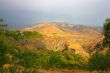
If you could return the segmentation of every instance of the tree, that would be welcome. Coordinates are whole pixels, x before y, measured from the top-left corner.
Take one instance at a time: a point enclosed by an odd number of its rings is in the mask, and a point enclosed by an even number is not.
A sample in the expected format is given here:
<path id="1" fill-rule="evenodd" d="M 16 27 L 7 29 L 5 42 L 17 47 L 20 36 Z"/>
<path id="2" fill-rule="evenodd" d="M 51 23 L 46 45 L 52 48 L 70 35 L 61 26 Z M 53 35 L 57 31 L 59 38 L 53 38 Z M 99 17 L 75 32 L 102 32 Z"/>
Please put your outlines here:
<path id="1" fill-rule="evenodd" d="M 3 20 L 1 17 L 0 19 L 1 23 Z"/>
<path id="2" fill-rule="evenodd" d="M 3 28 L 7 27 L 7 24 L 4 24 L 3 21 L 4 21 L 1 17 L 0 19 L 0 29 L 5 29 Z"/>
<path id="3" fill-rule="evenodd" d="M 104 32 L 103 33 L 105 37 L 103 41 L 103 45 L 106 47 L 110 48 L 110 18 L 107 18 L 105 21 L 103 29 Z"/>

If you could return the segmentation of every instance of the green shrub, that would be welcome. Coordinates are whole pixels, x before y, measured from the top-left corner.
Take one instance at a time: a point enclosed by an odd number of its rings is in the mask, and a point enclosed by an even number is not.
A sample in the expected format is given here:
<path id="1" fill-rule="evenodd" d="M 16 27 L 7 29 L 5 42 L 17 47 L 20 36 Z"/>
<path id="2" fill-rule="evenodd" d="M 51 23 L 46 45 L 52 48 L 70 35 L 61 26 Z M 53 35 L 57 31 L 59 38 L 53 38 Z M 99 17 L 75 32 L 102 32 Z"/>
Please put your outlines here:
<path id="1" fill-rule="evenodd" d="M 15 57 L 18 57 L 21 61 L 20 60 L 19 64 L 22 65 L 27 68 L 35 67 L 36 69 L 36 67 L 39 68 L 47 68 L 45 69 L 54 67 L 59 68 L 69 68 L 82 67 L 80 66 L 84 64 L 84 59 L 79 55 L 73 55 L 72 53 L 68 52 L 57 52 L 46 50 L 39 50 L 38 52 L 34 53 L 27 52 L 25 51 L 22 53 L 18 53 L 18 56 Z"/>
<path id="2" fill-rule="evenodd" d="M 62 59 L 65 65 L 65 67 L 72 68 L 81 68 L 83 65 L 84 64 L 87 62 L 85 60 L 81 55 L 77 54 L 73 54 L 72 52 L 68 51 L 63 51 L 62 54 Z"/>
<path id="3" fill-rule="evenodd" d="M 59 52 L 52 52 L 50 56 L 49 63 L 48 65 L 50 65 L 50 67 L 62 68 L 64 64 L 63 60 L 62 60 Z"/>
<path id="4" fill-rule="evenodd" d="M 9 54 L 13 54 L 17 52 L 16 45 L 14 41 L 10 40 L 7 36 L 3 35 L 0 35 L 0 65 L 2 66 L 4 64 L 9 62 L 9 61 L 6 55 Z"/>
<path id="5" fill-rule="evenodd" d="M 21 33 L 18 31 L 12 31 L 6 30 L 2 31 L 1 29 L 0 34 L 0 68 L 5 64 L 11 63 L 12 64 L 16 66 L 22 66 L 27 69 L 30 68 L 46 68 L 46 69 L 54 67 L 57 68 L 74 68 L 82 66 L 82 63 L 83 65 L 85 60 L 79 55 L 77 53 L 76 55 L 71 52 L 67 51 L 60 51 L 58 52 L 47 50 L 44 47 L 40 46 L 41 49 L 38 48 L 34 53 L 26 50 L 23 46 L 18 45 L 19 41 L 26 40 L 28 40 L 30 42 L 33 40 L 43 37 L 42 36 L 40 33 L 34 32 L 25 32 Z M 10 61 L 8 57 L 5 55 L 10 54 L 12 56 L 12 60 Z M 13 68 L 13 69 L 17 70 L 14 68 Z"/>
<path id="6" fill-rule="evenodd" d="M 21 59 L 24 61 L 21 62 L 21 66 L 22 65 L 27 68 L 34 67 L 38 66 L 36 64 L 37 60 L 37 56 L 31 53 L 23 53 L 21 57 Z"/>
<path id="7" fill-rule="evenodd" d="M 109 47 L 110 49 L 110 43 L 109 45 L 110 41 L 110 18 L 107 18 L 105 21 L 103 28 L 103 33 L 104 37 L 103 44 L 105 47 Z"/>
<path id="8" fill-rule="evenodd" d="M 97 53 L 93 55 L 92 56 L 89 60 L 89 68 L 95 70 L 93 69 L 98 70 L 106 70 L 110 69 L 110 53 L 105 54 L 105 55 L 101 53 Z"/>
<path id="9" fill-rule="evenodd" d="M 16 40 L 32 40 L 40 38 L 42 38 L 42 35 L 40 33 L 36 32 L 32 32 L 24 31 L 26 32 L 19 31 L 5 30 L 1 32 L 3 34 L 4 32 L 5 35 L 15 39 Z"/>
<path id="10" fill-rule="evenodd" d="M 25 35 L 23 35 L 25 39 L 26 38 L 31 38 L 29 39 L 36 38 L 41 38 L 42 36 L 43 35 L 38 32 L 32 32 L 26 31 L 22 33 Z"/>
<path id="11" fill-rule="evenodd" d="M 25 51 L 24 52 L 22 51 L 17 54 L 16 55 L 16 56 L 19 60 L 18 64 L 19 64 L 27 68 L 33 68 L 40 67 L 38 68 L 45 66 L 46 66 L 48 58 L 46 58 L 48 57 L 43 54 L 42 53 L 42 52 L 37 53 L 33 53 Z"/>

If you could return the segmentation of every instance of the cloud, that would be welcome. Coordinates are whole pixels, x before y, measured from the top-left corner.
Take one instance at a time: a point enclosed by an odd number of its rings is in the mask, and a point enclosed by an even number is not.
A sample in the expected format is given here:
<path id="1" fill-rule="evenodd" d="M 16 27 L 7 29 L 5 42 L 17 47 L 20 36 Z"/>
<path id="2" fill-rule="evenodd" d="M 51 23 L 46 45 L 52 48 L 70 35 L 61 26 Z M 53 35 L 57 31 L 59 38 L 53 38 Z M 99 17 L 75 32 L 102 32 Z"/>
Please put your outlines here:
<path id="1" fill-rule="evenodd" d="M 47 9 L 62 8 L 67 8 L 65 9 L 70 8 L 74 8 L 78 7 L 76 8 L 85 7 L 87 8 L 89 6 L 90 7 L 95 5 L 99 3 L 99 4 L 105 0 L 53 0 L 55 1 L 51 0 L 0 0 L 0 4 L 1 2 L 0 6 L 2 7 L 3 6 L 5 8 L 22 9 L 33 10 L 41 9 L 42 11 L 42 9 L 46 10 Z"/>
<path id="2" fill-rule="evenodd" d="M 110 0 L 0 0 L 0 16 L 7 17 L 9 19 L 13 19 L 19 17 L 20 21 L 18 22 L 22 21 L 21 22 L 26 23 L 23 21 L 21 20 L 25 19 L 26 22 L 26 19 L 27 19 L 27 23 L 29 22 L 33 22 L 34 19 L 34 23 L 36 18 L 36 21 L 40 21 L 47 20 L 49 21 L 57 19 L 64 19 L 65 21 L 74 22 L 85 24 L 96 24 L 98 25 L 102 23 L 105 18 L 110 17 Z M 31 20 L 28 20 L 27 18 L 31 18 Z M 16 19 L 14 23 L 16 22 L 17 24 L 17 20 Z"/>

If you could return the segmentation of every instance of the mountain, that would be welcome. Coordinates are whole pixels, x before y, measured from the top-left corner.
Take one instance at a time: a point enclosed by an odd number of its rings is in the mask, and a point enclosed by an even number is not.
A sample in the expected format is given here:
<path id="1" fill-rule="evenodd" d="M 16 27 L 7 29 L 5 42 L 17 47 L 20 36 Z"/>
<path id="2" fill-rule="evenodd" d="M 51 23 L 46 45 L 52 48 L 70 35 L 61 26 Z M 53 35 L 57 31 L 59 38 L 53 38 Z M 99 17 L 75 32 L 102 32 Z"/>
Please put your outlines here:
<path id="1" fill-rule="evenodd" d="M 102 39 L 99 38 L 103 37 L 101 31 L 102 33 L 102 29 L 101 28 L 97 29 L 96 27 L 87 26 L 74 24 L 62 23 L 57 23 L 59 22 L 55 23 L 56 22 L 52 23 L 54 22 L 50 23 L 42 23 L 26 28 L 22 30 L 26 31 L 39 32 L 43 34 L 44 35 L 48 36 L 50 41 L 50 37 L 51 38 L 55 39 L 56 37 L 58 41 L 58 39 L 63 39 L 63 41 L 69 41 L 79 43 L 82 45 L 90 46 L 96 43 Z"/>
<path id="2" fill-rule="evenodd" d="M 79 33 L 88 34 L 100 34 L 102 31 L 103 30 L 102 27 L 89 26 L 85 25 L 75 24 L 63 23 L 65 22 L 61 23 L 62 22 L 58 23 L 57 21 L 56 25 L 63 30 L 68 31 L 66 30 L 70 31 L 74 31 L 75 32 L 76 30 L 77 34 L 79 31 Z"/>
<path id="3" fill-rule="evenodd" d="M 37 43 L 41 43 L 40 45 L 42 45 L 46 47 L 47 49 L 56 51 L 63 50 L 67 48 L 69 48 L 73 49 L 77 52 L 79 52 L 82 56 L 82 52 L 81 52 L 82 50 L 83 52 L 83 54 L 84 52 L 87 57 L 88 55 L 86 51 L 87 50 L 83 50 L 81 49 L 84 48 L 82 49 L 87 48 L 89 50 L 88 48 L 92 47 L 92 45 L 95 45 L 98 41 L 102 40 L 100 38 L 102 37 L 101 33 L 102 32 L 96 29 L 97 28 L 87 26 L 81 25 L 62 23 L 41 23 L 36 25 L 23 29 L 23 31 L 39 32 L 43 34 L 44 35 L 44 39 L 37 41 L 35 42 Z M 37 47 L 39 47 L 39 45 L 40 44 L 36 44 Z M 79 47 L 81 46 L 81 48 L 78 48 Z M 81 51 L 78 50 L 79 49 L 81 50 Z M 69 47 L 72 46 L 74 47 Z M 77 43 L 77 47 L 76 46 Z M 71 43 L 73 44 L 70 44 Z"/>
<path id="4" fill-rule="evenodd" d="M 68 36 L 72 34 L 67 33 L 59 28 L 59 27 L 52 23 L 41 23 L 43 24 L 39 24 L 28 28 L 23 29 L 26 31 L 34 31 L 35 32 L 36 31 L 48 36 Z"/>

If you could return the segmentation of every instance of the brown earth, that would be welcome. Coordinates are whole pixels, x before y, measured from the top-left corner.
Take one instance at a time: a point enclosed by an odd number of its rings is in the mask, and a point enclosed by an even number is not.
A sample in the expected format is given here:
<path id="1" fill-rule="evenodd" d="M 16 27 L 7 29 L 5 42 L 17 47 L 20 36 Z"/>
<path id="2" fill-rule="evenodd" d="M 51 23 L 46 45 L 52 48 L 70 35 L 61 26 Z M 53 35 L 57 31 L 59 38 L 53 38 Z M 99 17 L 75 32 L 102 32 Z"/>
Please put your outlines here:
<path id="1" fill-rule="evenodd" d="M 66 69 L 51 69 L 47 70 L 41 69 L 36 70 L 39 72 L 37 73 L 110 73 L 110 71 L 94 71 L 82 70 L 76 70 L 78 69 L 74 70 L 70 69 L 72 70 Z"/>
<path id="2" fill-rule="evenodd" d="M 37 41 L 33 41 L 35 42 L 30 44 L 30 46 L 31 46 L 30 48 L 28 44 L 27 44 L 29 48 L 29 49 L 33 49 L 31 47 L 33 47 L 36 45 L 41 46 L 42 46 L 42 45 L 46 47 L 47 49 L 56 51 L 60 50 L 64 50 L 65 48 L 66 43 L 70 42 L 71 43 L 75 43 L 71 45 L 69 43 L 68 45 L 68 49 L 69 47 L 69 46 L 73 46 L 72 48 L 73 49 L 75 49 L 78 53 L 79 49 L 84 53 L 85 53 L 86 56 L 87 54 L 87 53 L 83 47 L 93 47 L 90 45 L 94 45 L 98 43 L 96 42 L 99 42 L 103 36 L 96 30 L 86 28 L 82 30 L 86 31 L 90 30 L 88 31 L 91 33 L 93 34 L 90 34 L 85 33 L 85 34 L 80 32 L 74 31 L 69 31 L 67 30 L 65 31 L 61 29 L 54 24 L 50 23 L 41 23 L 43 24 L 39 24 L 28 28 L 23 29 L 23 31 L 27 31 L 38 32 L 42 33 L 44 35 L 44 39 Z M 76 46 L 74 47 L 75 44 L 78 43 L 76 44 L 80 46 Z M 81 46 L 81 48 L 79 48 L 77 47 Z M 34 43 L 35 45 L 33 45 Z"/>

